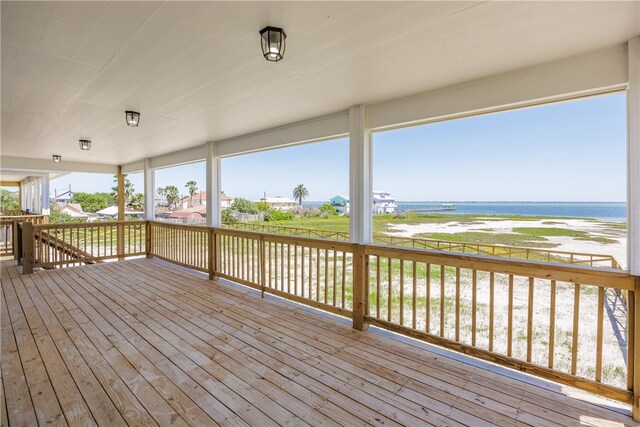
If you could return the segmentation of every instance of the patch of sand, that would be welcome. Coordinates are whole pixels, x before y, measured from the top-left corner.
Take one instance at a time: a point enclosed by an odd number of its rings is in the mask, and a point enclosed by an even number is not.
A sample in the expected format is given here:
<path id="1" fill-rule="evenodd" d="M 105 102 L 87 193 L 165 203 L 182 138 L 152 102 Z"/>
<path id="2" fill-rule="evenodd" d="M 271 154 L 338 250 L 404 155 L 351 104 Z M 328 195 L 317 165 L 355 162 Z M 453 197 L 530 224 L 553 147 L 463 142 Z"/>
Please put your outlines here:
<path id="1" fill-rule="evenodd" d="M 527 220 L 523 221 L 503 220 L 492 218 L 478 218 L 474 223 L 466 224 L 455 221 L 443 223 L 399 224 L 389 224 L 390 229 L 387 234 L 403 237 L 413 237 L 422 233 L 447 233 L 476 232 L 515 233 L 512 228 L 564 228 L 572 230 L 585 232 L 595 237 L 604 237 L 615 240 L 617 243 L 604 243 L 581 240 L 565 236 L 545 236 L 548 242 L 559 246 L 549 249 L 583 253 L 612 255 L 624 268 L 627 262 L 626 251 L 627 242 L 625 231 L 612 229 L 607 223 L 580 219 L 558 219 L 550 218 L 542 220 Z"/>

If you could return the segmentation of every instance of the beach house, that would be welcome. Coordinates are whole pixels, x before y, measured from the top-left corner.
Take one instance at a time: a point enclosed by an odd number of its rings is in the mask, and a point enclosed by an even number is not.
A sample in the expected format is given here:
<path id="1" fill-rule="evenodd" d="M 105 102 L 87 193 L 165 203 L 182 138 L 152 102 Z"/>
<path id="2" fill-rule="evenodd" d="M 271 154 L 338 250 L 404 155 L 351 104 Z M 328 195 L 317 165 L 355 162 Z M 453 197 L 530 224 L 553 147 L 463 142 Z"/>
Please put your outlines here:
<path id="1" fill-rule="evenodd" d="M 336 211 L 340 213 L 347 214 L 349 213 L 349 202 L 348 198 L 345 197 L 340 195 L 337 195 L 330 199 L 330 200 L 329 204 L 336 209 Z"/>
<path id="2" fill-rule="evenodd" d="M 7 426 L 70 425 L 130 426 L 163 425 L 366 425 L 569 426 L 638 425 L 640 416 L 640 1 L 200 2 L 2 1 L 0 181 L 20 190 L 21 211 L 0 217 L 2 356 L 0 360 L 0 423 Z M 383 137 L 397 129 L 561 104 L 614 94 L 627 100 L 615 117 L 626 124 L 626 186 L 628 262 L 625 269 L 599 265 L 593 254 L 560 253 L 523 247 L 501 248 L 522 257 L 503 256 L 479 244 L 470 249 L 458 242 L 428 246 L 378 240 L 373 212 L 392 212 L 398 206 L 388 192 L 374 192 L 374 135 Z M 206 194 L 220 194 L 232 158 L 263 153 L 278 157 L 282 150 L 342 141 L 343 162 L 336 153 L 317 158 L 317 164 L 341 167 L 349 182 L 349 230 L 324 232 L 266 223 L 234 228 L 221 223 L 222 201 L 216 196 L 204 200 L 205 224 L 189 225 L 157 221 L 154 196 L 167 168 L 203 163 Z M 109 220 L 77 223 L 50 223 L 50 179 L 60 173 L 100 174 L 117 180 L 118 204 Z M 140 174 L 145 200 L 144 219 L 126 218 L 125 174 Z M 523 151 L 520 177 L 535 179 L 548 171 L 543 159 L 535 165 Z M 300 157 L 289 156 L 290 168 L 272 168 L 269 172 L 294 186 L 302 181 L 294 172 Z M 247 166 L 236 174 L 262 192 L 264 176 Z M 276 209 L 293 209 L 297 202 L 284 197 L 259 200 Z M 478 162 L 471 152 L 450 150 L 459 167 Z M 623 364 L 612 368 L 607 343 L 613 343 Z M 592 142 L 598 151 L 610 150 L 608 134 Z M 448 138 L 431 139 L 435 161 Z M 534 133 L 526 146 L 534 153 L 537 147 Z M 609 317 L 612 307 L 624 307 L 619 317 Z M 560 302 L 559 291 L 572 296 Z"/>
<path id="3" fill-rule="evenodd" d="M 281 197 L 277 196 L 278 197 L 264 197 L 260 199 L 255 201 L 255 203 L 264 203 L 270 208 L 279 210 L 283 211 L 287 211 L 295 209 L 298 205 L 298 202 L 294 200 L 285 197 Z"/>
<path id="4" fill-rule="evenodd" d="M 190 207 L 202 206 L 206 206 L 207 202 L 207 191 L 203 191 L 197 193 L 192 196 L 188 196 L 183 198 L 178 202 L 178 206 L 182 209 L 186 209 Z M 220 205 L 221 209 L 230 208 L 233 202 L 233 198 L 223 193 L 220 193 Z"/>
<path id="5" fill-rule="evenodd" d="M 391 197 L 391 193 L 386 191 L 372 191 L 372 210 L 374 214 L 395 213 L 397 209 L 397 204 L 395 203 L 395 199 Z"/>

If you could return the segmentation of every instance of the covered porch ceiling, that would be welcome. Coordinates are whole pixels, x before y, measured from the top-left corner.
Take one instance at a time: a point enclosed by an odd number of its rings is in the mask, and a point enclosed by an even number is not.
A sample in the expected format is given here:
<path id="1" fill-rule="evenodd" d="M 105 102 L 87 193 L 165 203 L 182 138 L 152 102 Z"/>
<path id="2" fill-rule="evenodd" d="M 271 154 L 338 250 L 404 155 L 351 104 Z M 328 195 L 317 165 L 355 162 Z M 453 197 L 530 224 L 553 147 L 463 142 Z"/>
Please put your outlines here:
<path id="1" fill-rule="evenodd" d="M 2 2 L 2 156 L 49 160 L 54 152 L 63 156 L 64 161 L 111 165 L 124 164 L 218 141 L 346 110 L 351 105 L 376 103 L 608 49 L 622 48 L 629 39 L 640 34 L 640 2 L 298 2 Z M 288 34 L 285 60 L 270 64 L 261 57 L 258 31 L 266 25 L 282 26 Z M 126 127 L 124 113 L 128 108 L 142 112 L 140 128 Z M 91 151 L 80 151 L 77 140 L 85 138 L 94 141 Z"/>

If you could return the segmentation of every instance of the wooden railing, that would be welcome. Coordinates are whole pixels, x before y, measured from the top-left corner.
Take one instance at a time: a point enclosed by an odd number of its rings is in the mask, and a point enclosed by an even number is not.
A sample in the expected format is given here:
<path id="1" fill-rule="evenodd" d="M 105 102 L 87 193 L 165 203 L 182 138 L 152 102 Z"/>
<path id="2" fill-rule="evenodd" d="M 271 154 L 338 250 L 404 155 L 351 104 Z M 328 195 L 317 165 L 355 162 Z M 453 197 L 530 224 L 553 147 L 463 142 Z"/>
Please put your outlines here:
<path id="1" fill-rule="evenodd" d="M 638 279 L 622 271 L 509 260 L 486 256 L 465 256 L 425 250 L 413 250 L 376 245 L 365 245 L 367 292 L 365 322 L 477 357 L 580 388 L 627 403 L 632 403 L 634 347 L 633 324 L 628 321 L 636 316 L 634 303 L 627 305 L 626 310 L 617 297 L 618 291 L 627 291 L 633 301 Z M 627 334 L 619 337 L 626 346 L 626 354 L 620 354 L 621 343 L 615 338 L 618 328 Z M 609 349 L 613 348 L 619 351 L 604 352 L 605 340 Z"/>
<path id="2" fill-rule="evenodd" d="M 406 247 L 417 249 L 429 249 L 468 254 L 487 255 L 536 261 L 562 263 L 598 267 L 621 269 L 620 265 L 613 256 L 604 254 L 597 254 L 528 247 L 460 242 L 423 238 L 400 237 L 381 233 L 373 233 L 373 239 L 375 243 Z M 324 230 L 254 223 L 235 223 L 227 225 L 229 228 L 272 233 L 349 241 L 349 233 L 340 231 Z"/>
<path id="3" fill-rule="evenodd" d="M 28 223 L 21 223 L 22 232 L 23 270 L 27 272 L 35 267 L 48 268 L 57 268 L 92 263 L 115 258 L 122 259 L 126 257 L 145 255 L 147 251 L 146 227 L 147 221 L 122 221 L 120 222 L 103 222 L 35 225 Z"/>
<path id="4" fill-rule="evenodd" d="M 585 390 L 636 406 L 636 413 L 640 395 L 640 352 L 635 351 L 640 339 L 640 278 L 620 270 L 510 259 L 492 256 L 462 254 L 371 244 L 361 245 L 340 241 L 229 229 L 169 224 L 155 221 L 130 223 L 90 224 L 86 228 L 105 226 L 135 227 L 133 242 L 146 242 L 147 254 L 181 266 L 209 273 L 210 278 L 222 278 L 307 305 L 352 318 L 354 328 L 361 330 L 372 325 Z M 41 255 L 33 255 L 36 265 L 64 266 L 65 262 L 43 259 Z M 92 252 L 80 245 L 89 255 L 83 261 L 118 256 Z M 60 225 L 32 226 L 53 236 Z M 629 293 L 628 304 L 623 304 L 617 294 L 622 291 Z M 143 255 L 145 244 L 126 253 Z M 78 231 L 68 234 L 77 238 Z"/>
<path id="5" fill-rule="evenodd" d="M 48 216 L 44 215 L 18 215 L 21 211 L 4 211 L 2 216 L 0 216 L 0 255 L 16 255 L 20 247 L 19 230 L 18 224 L 26 221 L 35 224 L 42 224 L 48 222 Z"/>

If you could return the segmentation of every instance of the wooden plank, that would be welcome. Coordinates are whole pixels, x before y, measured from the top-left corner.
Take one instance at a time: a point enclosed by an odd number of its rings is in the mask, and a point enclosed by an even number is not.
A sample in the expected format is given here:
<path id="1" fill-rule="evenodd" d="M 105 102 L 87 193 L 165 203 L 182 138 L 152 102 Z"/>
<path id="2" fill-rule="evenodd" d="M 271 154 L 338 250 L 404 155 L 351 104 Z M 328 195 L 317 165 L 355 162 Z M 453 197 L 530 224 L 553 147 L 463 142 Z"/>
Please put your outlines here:
<path id="1" fill-rule="evenodd" d="M 513 275 L 509 275 L 508 282 L 508 307 L 507 330 L 507 356 L 512 356 L 513 338 L 513 319 L 514 297 L 514 279 Z"/>
<path id="2" fill-rule="evenodd" d="M 533 317 L 534 295 L 534 278 L 529 278 L 528 297 L 527 302 L 528 306 L 527 323 L 527 337 L 526 360 L 528 362 L 532 362 L 533 332 Z"/>
<path id="3" fill-rule="evenodd" d="M 242 316 L 237 316 L 235 317 L 239 318 Z M 198 301 L 202 300 L 200 298 L 199 297 Z M 265 332 L 269 333 L 268 332 L 268 331 L 265 330 Z M 317 337 L 319 337 L 323 336 L 321 335 L 319 336 Z M 217 298 L 216 299 L 217 301 Z M 270 317 L 271 319 L 271 316 Z"/>

